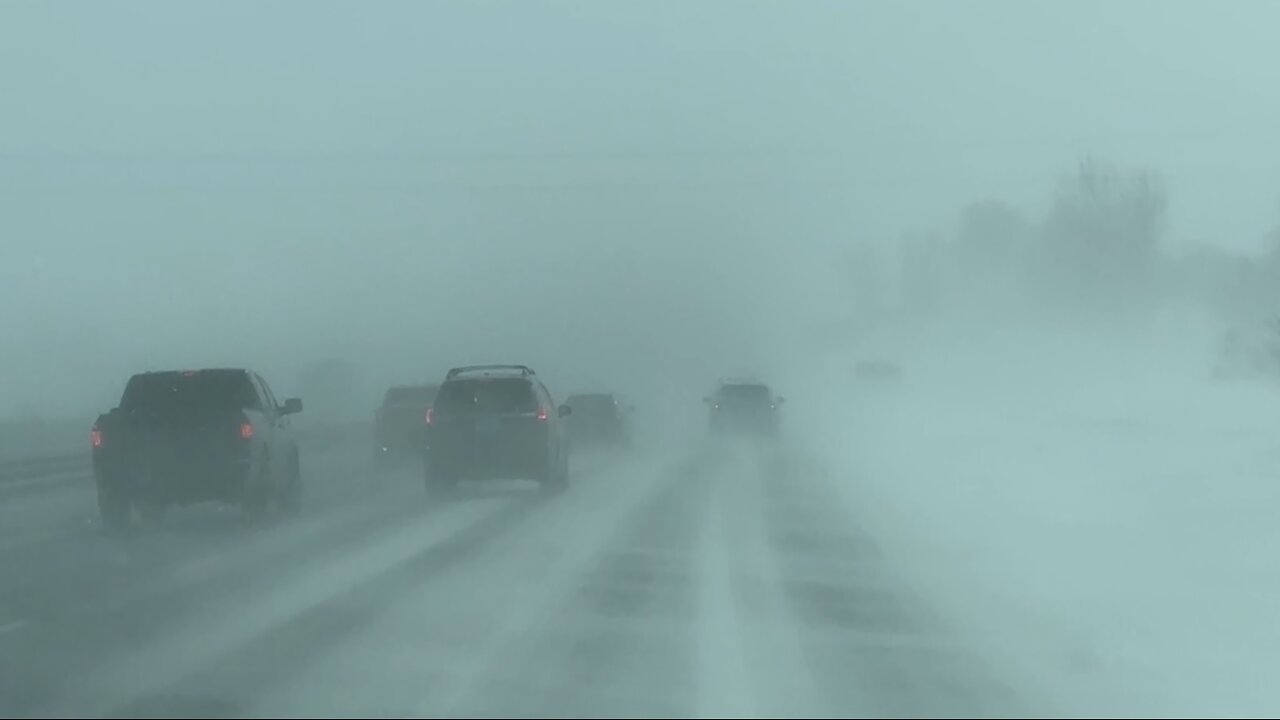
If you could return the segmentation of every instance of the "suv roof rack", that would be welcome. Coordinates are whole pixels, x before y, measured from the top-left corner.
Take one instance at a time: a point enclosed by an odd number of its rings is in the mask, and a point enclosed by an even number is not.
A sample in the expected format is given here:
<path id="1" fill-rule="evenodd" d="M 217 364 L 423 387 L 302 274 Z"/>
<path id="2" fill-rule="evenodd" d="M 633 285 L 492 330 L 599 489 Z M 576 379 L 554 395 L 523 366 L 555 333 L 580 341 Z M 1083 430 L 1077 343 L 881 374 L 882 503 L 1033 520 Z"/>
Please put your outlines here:
<path id="1" fill-rule="evenodd" d="M 457 367 L 450 369 L 446 375 L 446 380 L 450 380 L 463 373 L 502 370 L 513 371 L 519 371 L 522 376 L 532 376 L 536 374 L 532 369 L 524 365 L 508 365 L 496 364 L 494 365 L 477 365 Z"/>

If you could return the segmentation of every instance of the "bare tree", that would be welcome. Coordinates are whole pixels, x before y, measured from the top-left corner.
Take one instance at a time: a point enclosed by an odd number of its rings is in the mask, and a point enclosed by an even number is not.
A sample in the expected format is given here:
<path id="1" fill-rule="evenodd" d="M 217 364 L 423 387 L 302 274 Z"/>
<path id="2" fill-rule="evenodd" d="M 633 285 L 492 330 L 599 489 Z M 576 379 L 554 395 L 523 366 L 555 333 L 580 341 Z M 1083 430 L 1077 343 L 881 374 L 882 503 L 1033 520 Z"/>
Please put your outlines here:
<path id="1" fill-rule="evenodd" d="M 1079 166 L 1075 174 L 1061 182 L 1044 227 L 1046 248 L 1052 267 L 1064 287 L 1080 291 L 1072 294 L 1101 299 L 1109 303 L 1125 298 L 1139 298 L 1151 289 L 1152 273 L 1157 269 L 1167 210 L 1167 194 L 1159 178 L 1146 170 L 1127 177 L 1110 165 L 1087 157 Z"/>
<path id="2" fill-rule="evenodd" d="M 954 242 L 949 250 L 949 262 L 951 273 L 952 302 L 986 312 L 1003 312 L 1025 307 L 1029 286 L 1028 282 L 1035 236 L 1034 226 L 1019 212 L 1001 200 L 986 200 L 969 205 L 960 214 Z"/>
<path id="3" fill-rule="evenodd" d="M 957 241 L 964 251 L 974 256 L 994 260 L 1017 255 L 1032 233 L 1032 226 L 1021 214 L 1002 201 L 989 200 L 968 205 L 961 214 L 957 237 Z"/>
<path id="4" fill-rule="evenodd" d="M 948 293 L 951 279 L 948 275 L 948 246 L 934 232 L 909 232 L 902 237 L 900 243 L 900 295 L 903 307 L 910 312 L 922 316 L 931 315 L 943 306 L 945 297 Z"/>

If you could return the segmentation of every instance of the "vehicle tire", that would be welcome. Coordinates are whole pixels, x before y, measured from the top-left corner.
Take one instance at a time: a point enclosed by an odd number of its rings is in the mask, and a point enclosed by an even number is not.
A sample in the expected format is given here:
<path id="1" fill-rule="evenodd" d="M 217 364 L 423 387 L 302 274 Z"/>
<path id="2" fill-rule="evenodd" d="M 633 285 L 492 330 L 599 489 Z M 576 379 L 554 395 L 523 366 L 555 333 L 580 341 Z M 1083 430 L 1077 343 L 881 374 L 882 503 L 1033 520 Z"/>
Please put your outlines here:
<path id="1" fill-rule="evenodd" d="M 258 521 L 265 517 L 269 508 L 272 491 L 272 484 L 265 468 L 269 465 L 263 457 L 253 472 L 254 474 L 243 491 L 240 503 L 240 510 L 245 519 L 252 521 Z"/>
<path id="2" fill-rule="evenodd" d="M 561 492 L 568 488 L 569 480 L 569 457 L 567 452 L 561 452 L 557 458 L 549 463 L 549 467 L 546 472 L 542 487 L 546 492 L 553 493 Z"/>
<path id="3" fill-rule="evenodd" d="M 240 503 L 240 510 L 245 519 L 256 522 L 260 520 L 266 516 L 269 502 L 266 494 L 258 490 L 254 489 L 246 492 Z"/>
<path id="4" fill-rule="evenodd" d="M 429 462 L 424 462 L 424 484 L 427 496 L 433 499 L 441 499 L 449 497 L 455 492 L 457 483 L 450 473 L 444 469 L 436 466 Z"/>
<path id="5" fill-rule="evenodd" d="M 149 528 L 155 528 L 162 525 L 167 514 L 168 504 L 162 501 L 154 500 L 143 500 L 136 503 L 140 519 L 143 526 Z"/>
<path id="6" fill-rule="evenodd" d="M 296 452 L 290 466 L 289 475 L 281 491 L 279 502 L 279 507 L 282 514 L 289 516 L 296 514 L 301 506 L 303 490 L 299 457 Z"/>
<path id="7" fill-rule="evenodd" d="M 130 526 L 132 504 L 129 498 L 122 493 L 98 485 L 98 503 L 101 520 L 104 528 L 110 532 L 123 532 Z"/>

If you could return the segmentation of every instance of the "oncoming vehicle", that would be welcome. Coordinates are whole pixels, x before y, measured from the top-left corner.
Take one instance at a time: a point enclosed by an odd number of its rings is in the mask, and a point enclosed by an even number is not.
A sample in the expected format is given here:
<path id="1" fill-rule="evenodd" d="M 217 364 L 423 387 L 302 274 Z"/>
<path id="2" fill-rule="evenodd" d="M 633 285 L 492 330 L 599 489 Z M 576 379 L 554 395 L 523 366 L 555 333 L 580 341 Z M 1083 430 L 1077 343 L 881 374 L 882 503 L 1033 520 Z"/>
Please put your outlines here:
<path id="1" fill-rule="evenodd" d="M 567 397 L 566 404 L 573 409 L 573 415 L 569 423 L 570 433 L 575 444 L 583 443 L 622 446 L 629 444 L 631 437 L 630 413 L 634 411 L 634 406 L 621 400 L 616 394 L 608 392 L 600 393 L 577 393 Z"/>
<path id="2" fill-rule="evenodd" d="M 539 482 L 545 489 L 562 489 L 568 485 L 569 447 L 563 421 L 572 412 L 567 404 L 557 407 L 549 391 L 530 368 L 520 365 L 485 365 L 454 368 L 448 372 L 427 415 L 429 451 L 425 459 L 425 479 L 428 492 L 448 491 L 461 480 L 530 479 Z"/>
<path id="3" fill-rule="evenodd" d="M 780 428 L 780 406 L 786 399 L 776 395 L 766 383 L 748 380 L 728 380 L 720 383 L 713 395 L 703 399 L 709 408 L 709 427 L 714 434 L 741 433 L 754 435 L 777 436 Z"/>
<path id="4" fill-rule="evenodd" d="M 426 445 L 426 413 L 434 401 L 439 386 L 437 384 L 393 386 L 386 391 L 381 407 L 375 412 L 375 455 L 379 466 L 388 466 L 396 461 L 411 457 L 420 457 Z"/>
<path id="5" fill-rule="evenodd" d="M 297 508 L 301 496 L 300 456 L 289 416 L 302 410 L 302 400 L 290 399 L 280 405 L 266 382 L 256 373 L 245 369 L 208 369 L 200 370 L 147 372 L 130 377 L 118 406 L 98 417 L 91 431 L 92 465 L 102 520 L 109 529 L 128 525 L 135 508 L 147 519 L 158 519 L 167 507 L 215 501 L 238 505 L 247 513 L 258 514 L 273 504 L 288 512 Z"/>

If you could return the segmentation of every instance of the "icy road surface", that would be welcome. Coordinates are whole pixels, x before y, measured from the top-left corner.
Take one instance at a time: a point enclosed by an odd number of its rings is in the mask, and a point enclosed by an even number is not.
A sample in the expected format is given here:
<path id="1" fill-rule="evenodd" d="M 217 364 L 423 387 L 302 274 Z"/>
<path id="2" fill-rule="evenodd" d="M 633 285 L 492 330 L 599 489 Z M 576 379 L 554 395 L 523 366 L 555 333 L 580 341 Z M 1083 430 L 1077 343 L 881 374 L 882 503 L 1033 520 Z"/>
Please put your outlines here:
<path id="1" fill-rule="evenodd" d="M 547 498 L 523 482 L 466 486 L 450 501 L 429 503 L 413 469 L 375 479 L 364 447 L 334 448 L 308 456 L 308 505 L 303 515 L 275 526 L 247 528 L 233 511 L 202 508 L 174 512 L 161 528 L 124 539 L 108 539 L 97 529 L 92 492 L 76 486 L 7 501 L 0 529 L 0 714 L 128 716 L 673 716 L 992 715 L 1043 714 L 949 630 L 945 621 L 895 573 L 836 484 L 844 482 L 786 445 L 690 442 L 663 452 L 579 453 L 569 493 Z"/>

